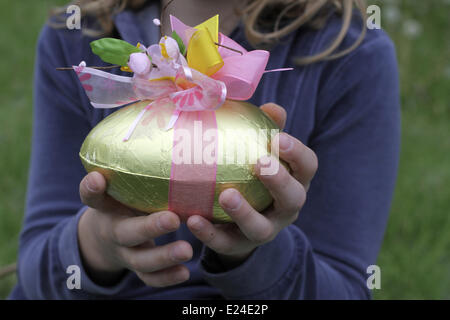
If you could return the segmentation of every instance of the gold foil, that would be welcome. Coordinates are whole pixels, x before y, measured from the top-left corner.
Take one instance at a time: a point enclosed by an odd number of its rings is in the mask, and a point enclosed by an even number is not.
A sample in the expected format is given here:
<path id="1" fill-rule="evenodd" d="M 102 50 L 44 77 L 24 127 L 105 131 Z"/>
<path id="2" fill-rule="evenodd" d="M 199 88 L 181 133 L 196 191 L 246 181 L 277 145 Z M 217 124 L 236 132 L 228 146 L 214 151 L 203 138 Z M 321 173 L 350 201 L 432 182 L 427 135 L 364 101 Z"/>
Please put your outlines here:
<path id="1" fill-rule="evenodd" d="M 81 148 L 80 157 L 84 166 L 88 172 L 99 171 L 106 177 L 108 184 L 107 193 L 120 202 L 130 207 L 149 213 L 168 209 L 168 197 L 174 134 L 174 130 L 165 130 L 173 110 L 173 106 L 169 104 L 155 106 L 146 112 L 129 140 L 124 143 L 123 139 L 131 125 L 141 111 L 148 105 L 149 101 L 144 101 L 125 107 L 102 120 L 87 136 Z M 231 218 L 227 215 L 218 203 L 218 197 L 223 190 L 231 187 L 237 189 L 257 211 L 262 211 L 272 203 L 271 195 L 261 182 L 254 175 L 252 169 L 258 158 L 270 153 L 270 139 L 278 129 L 275 123 L 258 108 L 248 103 L 227 100 L 223 106 L 216 110 L 216 117 L 218 132 L 218 158 L 213 216 L 213 222 L 230 222 Z"/>

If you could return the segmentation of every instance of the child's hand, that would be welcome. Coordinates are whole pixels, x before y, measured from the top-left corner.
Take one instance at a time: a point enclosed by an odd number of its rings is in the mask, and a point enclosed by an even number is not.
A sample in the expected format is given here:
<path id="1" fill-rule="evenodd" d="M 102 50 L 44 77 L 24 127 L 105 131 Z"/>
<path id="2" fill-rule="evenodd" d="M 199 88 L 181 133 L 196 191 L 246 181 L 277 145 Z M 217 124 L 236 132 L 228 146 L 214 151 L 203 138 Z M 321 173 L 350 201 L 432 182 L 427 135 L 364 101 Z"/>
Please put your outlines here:
<path id="1" fill-rule="evenodd" d="M 192 216 L 188 219 L 187 224 L 192 233 L 207 246 L 218 254 L 219 259 L 229 268 L 236 266 L 249 257 L 255 248 L 274 239 L 281 230 L 295 221 L 306 199 L 306 191 L 317 169 L 318 163 L 315 153 L 309 148 L 293 137 L 281 132 L 271 143 L 279 145 L 279 156 L 288 163 L 292 171 L 291 175 L 281 164 L 277 173 L 273 175 L 260 175 L 260 164 L 255 165 L 255 172 L 274 198 L 273 206 L 261 214 L 253 209 L 236 189 L 228 189 L 223 191 L 219 198 L 219 202 L 236 224 L 215 225 L 200 216 Z M 261 108 L 283 129 L 286 118 L 286 113 L 281 107 L 268 103 Z M 278 161 L 276 158 L 270 161 Z"/>
<path id="2" fill-rule="evenodd" d="M 111 285 L 118 281 L 123 273 L 127 269 L 134 271 L 141 280 L 149 286 L 158 287 L 174 285 L 189 280 L 189 270 L 180 263 L 191 259 L 193 252 L 191 245 L 187 242 L 181 240 L 161 246 L 156 246 L 153 239 L 164 234 L 177 230 L 181 224 L 177 215 L 171 212 L 160 212 L 149 215 L 143 215 L 126 207 L 105 194 L 106 182 L 103 176 L 97 172 L 92 172 L 83 179 L 80 185 L 80 195 L 83 202 L 89 207 L 81 217 L 78 227 L 79 245 L 85 268 L 93 280 L 102 285 Z"/>

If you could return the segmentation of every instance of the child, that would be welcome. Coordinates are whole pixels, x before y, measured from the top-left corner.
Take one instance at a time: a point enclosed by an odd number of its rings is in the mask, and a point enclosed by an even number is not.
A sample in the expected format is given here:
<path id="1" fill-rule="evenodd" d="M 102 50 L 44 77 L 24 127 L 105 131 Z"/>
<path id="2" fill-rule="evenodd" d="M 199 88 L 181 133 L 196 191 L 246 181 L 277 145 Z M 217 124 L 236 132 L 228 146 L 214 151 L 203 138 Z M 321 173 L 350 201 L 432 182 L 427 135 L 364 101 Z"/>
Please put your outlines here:
<path id="1" fill-rule="evenodd" d="M 270 46 L 271 56 L 267 69 L 293 66 L 295 71 L 266 74 L 250 102 L 258 105 L 286 131 L 273 140 L 280 148 L 280 157 L 291 166 L 291 175 L 282 167 L 276 175 L 259 177 L 275 198 L 273 206 L 263 213 L 256 212 L 236 190 L 228 189 L 221 194 L 219 202 L 236 223 L 227 225 L 214 225 L 199 216 L 191 216 L 185 225 L 175 213 L 165 211 L 144 216 L 120 204 L 105 194 L 106 181 L 97 171 L 86 176 L 78 156 L 79 148 L 89 131 L 112 111 L 93 109 L 74 73 L 57 71 L 56 67 L 75 65 L 84 59 L 89 67 L 103 64 L 90 50 L 89 43 L 100 35 L 94 28 L 99 25 L 102 34 L 148 45 L 159 42 L 160 30 L 151 23 L 168 1 L 79 0 L 84 22 L 81 31 L 43 27 L 38 46 L 34 87 L 34 135 L 25 220 L 20 241 L 18 283 L 9 298 L 16 299 L 81 299 L 114 298 L 137 299 L 195 299 L 199 298 L 262 299 L 361 299 L 370 297 L 367 268 L 376 262 L 386 224 L 397 171 L 400 128 L 398 78 L 394 47 L 382 30 L 365 30 L 362 1 L 342 0 L 259 0 L 247 1 L 191 0 L 175 1 L 168 6 L 163 19 L 162 31 L 167 32 L 167 14 L 173 14 L 190 25 L 195 25 L 218 13 L 221 18 L 222 31 L 249 50 L 252 44 Z M 74 265 L 81 269 L 81 289 L 69 289 L 67 268 Z M 241 6 L 241 22 L 234 8 L 235 4 Z"/>

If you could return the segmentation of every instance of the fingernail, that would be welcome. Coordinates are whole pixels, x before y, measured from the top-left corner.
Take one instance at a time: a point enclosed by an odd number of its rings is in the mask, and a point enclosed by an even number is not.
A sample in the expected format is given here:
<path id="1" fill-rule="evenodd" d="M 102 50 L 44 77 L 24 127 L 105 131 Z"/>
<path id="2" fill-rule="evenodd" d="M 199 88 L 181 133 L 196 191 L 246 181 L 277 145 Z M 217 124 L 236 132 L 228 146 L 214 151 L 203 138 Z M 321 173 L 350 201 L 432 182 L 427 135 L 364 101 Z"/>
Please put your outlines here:
<path id="1" fill-rule="evenodd" d="M 285 134 L 280 134 L 279 137 L 279 147 L 281 151 L 286 152 L 291 150 L 293 146 L 293 142 L 291 138 Z"/>
<path id="2" fill-rule="evenodd" d="M 232 189 L 229 189 L 223 192 L 225 192 L 225 199 L 223 199 L 224 205 L 228 210 L 234 211 L 239 209 L 241 205 L 242 201 L 241 197 L 238 192 Z"/>
<path id="3" fill-rule="evenodd" d="M 270 156 L 266 155 L 258 159 L 257 166 L 258 170 L 259 170 L 263 167 L 270 167 L 271 163 L 272 160 Z"/>
<path id="4" fill-rule="evenodd" d="M 87 184 L 86 185 L 88 190 L 92 192 L 97 192 L 99 191 L 99 187 L 98 186 L 92 177 L 93 176 L 88 175 L 86 179 Z"/>
<path id="5" fill-rule="evenodd" d="M 264 157 L 259 158 L 253 168 L 253 172 L 258 176 L 259 176 L 261 172 L 261 168 L 267 166 L 270 162 L 270 158 L 266 156 L 262 156 Z"/>
<path id="6" fill-rule="evenodd" d="M 183 260 L 185 255 L 184 252 L 183 248 L 180 246 L 173 246 L 170 252 L 171 259 L 174 261 L 178 261 Z"/>
<path id="7" fill-rule="evenodd" d="M 186 273 L 183 269 L 182 271 L 177 272 L 175 276 L 175 281 L 180 282 L 188 280 L 189 276 L 190 275 L 186 275 Z"/>
<path id="8" fill-rule="evenodd" d="M 174 230 L 176 227 L 176 223 L 173 217 L 169 214 L 165 214 L 161 216 L 160 216 L 157 221 L 158 225 L 159 228 L 163 230 Z"/>
<path id="9" fill-rule="evenodd" d="M 193 220 L 190 224 L 192 229 L 195 229 L 193 230 L 198 231 L 202 229 L 203 225 L 203 224 L 200 219 L 196 218 L 192 218 Z"/>

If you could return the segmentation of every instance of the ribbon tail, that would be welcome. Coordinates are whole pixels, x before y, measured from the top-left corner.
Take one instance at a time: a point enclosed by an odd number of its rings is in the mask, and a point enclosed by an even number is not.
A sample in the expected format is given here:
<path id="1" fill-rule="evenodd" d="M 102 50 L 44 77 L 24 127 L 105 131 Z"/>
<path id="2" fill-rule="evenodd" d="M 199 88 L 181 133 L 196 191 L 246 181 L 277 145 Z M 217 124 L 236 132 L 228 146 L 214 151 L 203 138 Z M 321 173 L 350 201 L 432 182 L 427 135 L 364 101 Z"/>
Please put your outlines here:
<path id="1" fill-rule="evenodd" d="M 153 102 L 149 104 L 142 110 L 141 111 L 131 125 L 126 135 L 123 139 L 123 143 L 124 142 L 128 141 L 135 130 L 138 124 L 147 110 L 149 110 L 149 109 L 153 103 Z"/>
<path id="2" fill-rule="evenodd" d="M 181 111 L 175 109 L 165 129 L 167 131 L 173 128 L 180 115 Z"/>
<path id="3" fill-rule="evenodd" d="M 72 66 L 77 75 L 81 84 L 87 95 L 93 107 L 98 108 L 115 108 L 133 102 L 141 100 L 155 100 L 161 97 L 164 97 L 177 90 L 176 86 L 170 80 L 150 81 L 136 77 L 128 77 L 115 75 L 110 73 L 87 67 L 79 66 Z"/>
<path id="4" fill-rule="evenodd" d="M 102 71 L 87 67 L 79 66 L 72 66 L 79 79 L 80 83 L 94 108 L 115 108 L 124 104 L 140 100 L 140 97 L 136 95 L 136 93 L 133 87 L 132 78 L 115 75 Z"/>

